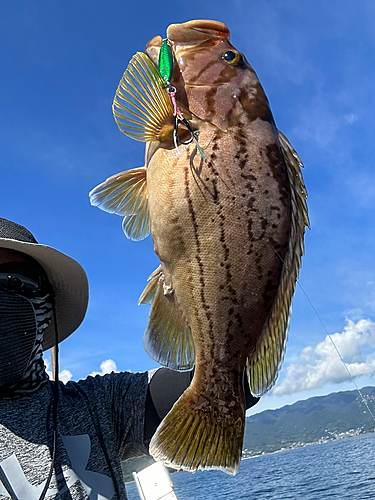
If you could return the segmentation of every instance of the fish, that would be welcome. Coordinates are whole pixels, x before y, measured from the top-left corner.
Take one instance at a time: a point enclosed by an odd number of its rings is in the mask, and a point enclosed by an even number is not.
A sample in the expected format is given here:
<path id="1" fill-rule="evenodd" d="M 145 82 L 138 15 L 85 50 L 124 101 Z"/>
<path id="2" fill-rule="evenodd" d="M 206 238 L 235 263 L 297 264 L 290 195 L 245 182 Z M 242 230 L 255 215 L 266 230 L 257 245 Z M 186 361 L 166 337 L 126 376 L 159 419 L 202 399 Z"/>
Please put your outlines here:
<path id="1" fill-rule="evenodd" d="M 146 143 L 144 165 L 112 176 L 90 192 L 91 204 L 109 212 L 123 216 L 123 231 L 128 238 L 137 241 L 151 235 L 160 265 L 151 275 L 138 303 L 151 306 L 143 341 L 147 353 L 160 364 L 175 370 L 195 370 L 191 383 L 160 424 L 150 443 L 150 455 L 169 466 L 190 471 L 216 469 L 235 475 L 240 467 L 245 418 L 244 376 L 253 395 L 262 396 L 274 385 L 284 356 L 295 288 L 304 251 L 304 233 L 309 225 L 306 190 L 302 175 L 302 161 L 284 134 L 277 129 L 267 97 L 255 72 L 244 55 L 231 44 L 229 28 L 222 22 L 211 20 L 193 20 L 168 26 L 165 39 L 158 35 L 149 41 L 144 52 L 138 52 L 131 60 L 121 80 L 113 102 L 113 113 L 119 129 L 129 137 Z M 166 50 L 170 52 L 163 60 L 162 76 L 159 63 L 160 53 Z"/>

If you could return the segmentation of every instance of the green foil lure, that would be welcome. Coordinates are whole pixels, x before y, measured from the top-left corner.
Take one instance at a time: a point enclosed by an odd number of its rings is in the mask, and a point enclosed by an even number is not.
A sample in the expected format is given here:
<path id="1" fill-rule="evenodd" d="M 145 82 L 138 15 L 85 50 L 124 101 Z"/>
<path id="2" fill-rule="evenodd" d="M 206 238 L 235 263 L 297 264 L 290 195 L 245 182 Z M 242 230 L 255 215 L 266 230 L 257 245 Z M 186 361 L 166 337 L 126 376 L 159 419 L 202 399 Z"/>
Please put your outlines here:
<path id="1" fill-rule="evenodd" d="M 160 51 L 159 60 L 159 71 L 161 75 L 165 82 L 169 84 L 172 76 L 173 68 L 173 57 L 171 47 L 168 39 L 165 39 L 162 44 Z"/>
<path id="2" fill-rule="evenodd" d="M 164 39 L 160 49 L 158 69 L 161 76 L 167 85 L 167 91 L 171 98 L 173 104 L 174 110 L 173 114 L 174 118 L 174 133 L 173 135 L 176 148 L 178 147 L 178 144 L 188 144 L 192 142 L 196 144 L 197 148 L 203 159 L 207 159 L 206 158 L 202 149 L 199 145 L 195 134 L 198 133 L 193 131 L 188 121 L 183 116 L 177 105 L 175 97 L 176 93 L 176 88 L 171 85 L 170 83 L 173 71 L 173 59 L 172 50 L 168 39 Z M 185 142 L 181 141 L 178 134 L 178 123 L 182 123 L 187 128 L 191 135 L 190 141 Z"/>

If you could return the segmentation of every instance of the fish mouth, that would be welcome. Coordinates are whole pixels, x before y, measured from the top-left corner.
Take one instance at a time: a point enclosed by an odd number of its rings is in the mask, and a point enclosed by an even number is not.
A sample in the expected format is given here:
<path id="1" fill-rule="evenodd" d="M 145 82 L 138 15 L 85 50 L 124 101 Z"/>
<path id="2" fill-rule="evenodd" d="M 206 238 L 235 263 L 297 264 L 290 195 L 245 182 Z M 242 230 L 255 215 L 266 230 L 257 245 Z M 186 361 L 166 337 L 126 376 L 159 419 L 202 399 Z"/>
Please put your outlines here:
<path id="1" fill-rule="evenodd" d="M 230 36 L 230 32 L 227 26 L 222 22 L 211 20 L 194 20 L 183 23 L 170 25 L 167 29 L 167 37 L 173 44 L 201 42 L 205 40 L 226 38 L 229 40 Z"/>

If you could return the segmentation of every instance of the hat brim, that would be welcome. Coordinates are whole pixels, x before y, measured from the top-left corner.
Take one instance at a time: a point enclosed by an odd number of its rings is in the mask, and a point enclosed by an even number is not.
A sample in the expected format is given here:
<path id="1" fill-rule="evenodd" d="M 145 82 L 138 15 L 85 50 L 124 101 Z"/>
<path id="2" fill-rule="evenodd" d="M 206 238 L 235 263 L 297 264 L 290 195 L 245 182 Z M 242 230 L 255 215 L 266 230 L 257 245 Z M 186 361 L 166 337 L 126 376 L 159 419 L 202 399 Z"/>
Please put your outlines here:
<path id="1" fill-rule="evenodd" d="M 0 238 L 0 248 L 4 248 L 21 252 L 35 259 L 44 269 L 55 293 L 55 302 L 57 322 L 58 340 L 59 343 L 75 331 L 82 322 L 86 313 L 88 302 L 88 282 L 86 274 L 84 270 L 80 264 L 72 258 L 53 248 L 45 245 L 4 238 Z M 52 320 L 44 332 L 43 350 L 49 349 L 55 345 L 55 340 L 54 321 Z"/>

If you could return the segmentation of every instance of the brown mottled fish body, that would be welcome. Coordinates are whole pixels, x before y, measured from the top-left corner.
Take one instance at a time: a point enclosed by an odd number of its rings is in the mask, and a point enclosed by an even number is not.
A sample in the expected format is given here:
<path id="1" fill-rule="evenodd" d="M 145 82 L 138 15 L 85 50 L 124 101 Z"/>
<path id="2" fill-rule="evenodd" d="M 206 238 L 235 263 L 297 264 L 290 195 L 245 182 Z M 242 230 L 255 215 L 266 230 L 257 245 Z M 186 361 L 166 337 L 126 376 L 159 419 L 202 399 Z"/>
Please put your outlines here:
<path id="1" fill-rule="evenodd" d="M 288 246 L 290 223 L 290 196 L 285 166 L 277 145 L 274 123 L 250 122 L 245 115 L 229 133 L 206 130 L 199 139 L 209 161 L 203 162 L 193 146 L 185 147 L 178 156 L 172 151 L 158 150 L 148 166 L 148 186 L 152 236 L 156 252 L 160 259 L 165 282 L 172 287 L 193 334 L 195 353 L 195 375 L 188 393 L 195 395 L 202 409 L 216 410 L 224 416 L 226 408 L 231 418 L 236 412 L 241 428 L 244 423 L 244 397 L 242 387 L 242 377 L 247 357 L 253 352 L 273 304 L 280 279 L 282 263 L 276 252 L 284 257 Z M 254 132 L 262 136 L 261 141 L 254 143 Z"/>
<path id="2" fill-rule="evenodd" d="M 227 133 L 209 130 L 202 132 L 201 140 L 208 162 L 203 162 L 193 145 L 183 148 L 178 156 L 172 151 L 158 150 L 148 166 L 148 182 L 152 235 L 156 252 L 160 259 L 166 283 L 172 287 L 193 334 L 195 353 L 195 374 L 189 392 L 200 408 L 224 417 L 230 415 L 228 425 L 233 425 L 233 414 L 237 415 L 236 422 L 242 429 L 244 422 L 244 398 L 242 386 L 243 371 L 248 357 L 255 349 L 264 325 L 272 307 L 280 280 L 282 262 L 277 254 L 284 258 L 288 246 L 290 227 L 290 192 L 284 160 L 280 153 L 274 123 L 261 120 L 250 120 L 246 115 Z M 257 135 L 262 139 L 255 142 Z"/>
<path id="3" fill-rule="evenodd" d="M 155 251 L 160 260 L 160 266 L 153 274 L 140 301 L 152 304 L 145 345 L 149 353 L 164 365 L 177 369 L 196 367 L 192 383 L 160 425 L 151 442 L 150 451 L 153 456 L 172 466 L 191 470 L 215 468 L 233 474 L 237 473 L 241 459 L 245 414 L 243 379 L 246 370 L 252 394 L 261 395 L 273 385 L 282 360 L 293 294 L 303 251 L 303 235 L 307 219 L 306 196 L 300 170 L 301 162 L 285 137 L 276 128 L 267 98 L 253 69 L 229 41 L 229 29 L 221 22 L 200 20 L 169 26 L 167 33 L 174 56 L 175 65 L 171 83 L 177 88 L 176 99 L 185 115 L 199 132 L 199 143 L 206 157 L 201 156 L 194 142 L 177 147 L 163 139 L 149 144 L 146 153 L 147 181 L 147 205 Z M 146 46 L 146 52 L 155 63 L 162 40 L 157 36 Z M 172 332 L 166 341 L 164 330 Z"/>
<path id="4" fill-rule="evenodd" d="M 206 130 L 199 136 L 208 160 L 203 162 L 193 145 L 181 147 L 179 153 L 160 149 L 149 162 L 147 178 L 152 235 L 156 252 L 160 260 L 165 280 L 175 291 L 177 299 L 193 332 L 197 364 L 201 352 L 211 352 L 214 347 L 208 344 L 222 344 L 224 340 L 232 347 L 219 359 L 227 365 L 244 361 L 255 347 L 258 337 L 273 304 L 280 280 L 282 265 L 280 257 L 284 258 L 288 247 L 290 230 L 290 192 L 284 160 L 280 153 L 272 123 L 249 123 L 245 117 L 228 133 Z M 264 141 L 254 142 L 252 131 L 261 130 Z M 198 348 L 200 341 L 205 345 Z"/>
<path id="5" fill-rule="evenodd" d="M 195 348 L 195 373 L 191 386 L 185 395 L 192 412 L 208 413 L 210 419 L 227 430 L 235 428 L 232 444 L 237 432 L 242 445 L 245 409 L 242 378 L 247 359 L 255 349 L 274 302 L 280 280 L 282 265 L 288 246 L 290 231 L 290 188 L 284 160 L 279 148 L 278 135 L 266 97 L 252 68 L 244 62 L 240 72 L 222 63 L 221 54 L 232 47 L 224 37 L 218 44 L 189 52 L 187 44 L 179 54 L 177 44 L 176 59 L 184 63 L 182 73 L 188 108 L 198 116 L 225 129 L 203 130 L 198 137 L 208 161 L 203 161 L 193 144 L 174 150 L 159 149 L 149 163 L 147 176 L 152 236 L 166 282 L 175 292 L 176 298 L 191 329 Z M 212 64 L 207 68 L 207 50 L 212 51 Z M 173 33 L 167 35 L 174 45 Z M 199 58 L 205 61 L 203 70 Z"/>

